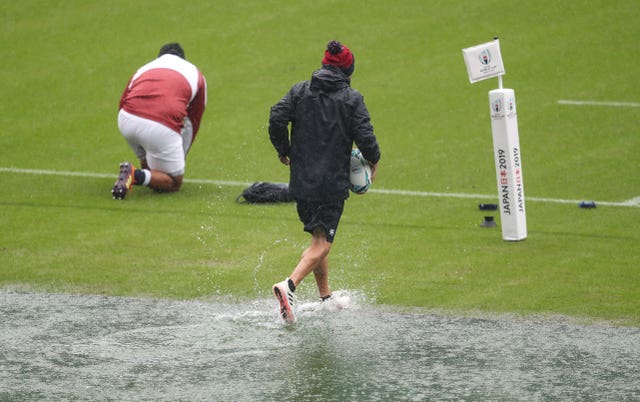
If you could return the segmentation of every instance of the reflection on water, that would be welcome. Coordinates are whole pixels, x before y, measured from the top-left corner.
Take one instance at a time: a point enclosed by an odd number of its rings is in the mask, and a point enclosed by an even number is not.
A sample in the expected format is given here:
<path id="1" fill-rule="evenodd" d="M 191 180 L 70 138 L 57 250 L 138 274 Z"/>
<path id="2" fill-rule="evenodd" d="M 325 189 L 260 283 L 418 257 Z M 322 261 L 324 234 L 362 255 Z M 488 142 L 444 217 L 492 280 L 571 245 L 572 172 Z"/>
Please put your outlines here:
<path id="1" fill-rule="evenodd" d="M 597 325 L 581 325 L 560 319 L 468 318 L 428 314 L 404 313 L 370 305 L 362 295 L 342 293 L 349 308 L 341 310 L 318 303 L 300 303 L 297 325 L 287 326 L 280 322 L 273 300 L 260 300 L 245 304 L 30 293 L 0 289 L 0 400 L 67 399 L 98 400 L 324 400 L 411 401 L 441 399 L 490 400 L 630 400 L 640 396 L 640 329 Z"/>

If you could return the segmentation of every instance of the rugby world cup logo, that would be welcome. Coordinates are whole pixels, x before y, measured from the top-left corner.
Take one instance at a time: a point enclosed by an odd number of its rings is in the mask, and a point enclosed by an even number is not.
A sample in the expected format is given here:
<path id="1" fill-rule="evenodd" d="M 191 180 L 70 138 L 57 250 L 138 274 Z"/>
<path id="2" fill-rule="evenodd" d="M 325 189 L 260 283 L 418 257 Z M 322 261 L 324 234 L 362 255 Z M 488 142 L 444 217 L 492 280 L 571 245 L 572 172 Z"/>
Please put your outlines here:
<path id="1" fill-rule="evenodd" d="M 493 111 L 496 113 L 499 113 L 502 109 L 502 100 L 498 98 L 496 99 L 494 99 L 491 106 Z"/>
<path id="2" fill-rule="evenodd" d="M 479 55 L 479 60 L 481 64 L 486 66 L 487 65 L 491 62 L 491 54 L 489 50 L 488 49 L 484 49 Z"/>

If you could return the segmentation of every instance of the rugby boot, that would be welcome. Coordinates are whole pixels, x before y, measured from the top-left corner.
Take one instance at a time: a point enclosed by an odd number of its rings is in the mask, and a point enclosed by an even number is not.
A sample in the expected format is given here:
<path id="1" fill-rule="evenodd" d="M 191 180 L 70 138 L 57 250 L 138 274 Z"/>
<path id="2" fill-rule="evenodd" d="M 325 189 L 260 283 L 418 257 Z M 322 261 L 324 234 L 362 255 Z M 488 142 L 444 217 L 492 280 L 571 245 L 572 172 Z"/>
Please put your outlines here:
<path id="1" fill-rule="evenodd" d="M 296 319 L 293 312 L 294 296 L 294 292 L 290 290 L 288 283 L 288 279 L 277 284 L 273 285 L 273 291 L 275 296 L 279 303 L 279 309 L 280 315 L 288 324 L 295 323 Z"/>
<path id="2" fill-rule="evenodd" d="M 119 176 L 114 185 L 111 191 L 113 199 L 125 199 L 127 193 L 131 190 L 135 180 L 134 178 L 135 168 L 131 163 L 127 162 L 120 163 L 120 169 Z"/>

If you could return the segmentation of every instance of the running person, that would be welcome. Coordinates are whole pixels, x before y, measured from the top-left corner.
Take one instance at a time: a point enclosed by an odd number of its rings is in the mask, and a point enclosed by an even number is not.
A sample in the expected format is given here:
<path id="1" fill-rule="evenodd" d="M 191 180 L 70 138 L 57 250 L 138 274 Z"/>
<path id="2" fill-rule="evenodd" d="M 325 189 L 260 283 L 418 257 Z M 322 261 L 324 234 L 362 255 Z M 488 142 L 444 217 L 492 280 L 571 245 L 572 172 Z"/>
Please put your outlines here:
<path id="1" fill-rule="evenodd" d="M 282 163 L 290 167 L 290 191 L 296 202 L 298 215 L 304 226 L 304 231 L 311 233 L 311 244 L 303 253 L 292 273 L 283 281 L 273 285 L 273 291 L 279 303 L 280 313 L 285 322 L 294 323 L 293 295 L 296 288 L 305 277 L 313 272 L 320 297 L 323 301 L 332 297 L 328 281 L 329 266 L 328 257 L 343 210 L 345 200 L 349 197 L 350 156 L 354 142 L 372 168 L 372 180 L 376 176 L 380 151 L 362 95 L 350 86 L 350 78 L 354 70 L 355 62 L 353 55 L 346 46 L 336 41 L 330 41 L 327 46 L 321 68 L 313 72 L 311 79 L 294 85 L 284 97 L 270 109 L 269 131 L 270 139 Z"/>
<path id="2" fill-rule="evenodd" d="M 185 60 L 184 51 L 178 43 L 170 43 L 161 47 L 157 58 L 138 69 L 126 86 L 119 103 L 118 128 L 138 158 L 141 169 L 137 169 L 129 162 L 120 163 L 120 174 L 112 189 L 113 199 L 124 199 L 134 184 L 148 186 L 159 192 L 177 192 L 181 187 L 185 170 L 185 158 L 198 133 L 202 116 L 206 106 L 207 99 L 205 78 L 195 65 Z"/>

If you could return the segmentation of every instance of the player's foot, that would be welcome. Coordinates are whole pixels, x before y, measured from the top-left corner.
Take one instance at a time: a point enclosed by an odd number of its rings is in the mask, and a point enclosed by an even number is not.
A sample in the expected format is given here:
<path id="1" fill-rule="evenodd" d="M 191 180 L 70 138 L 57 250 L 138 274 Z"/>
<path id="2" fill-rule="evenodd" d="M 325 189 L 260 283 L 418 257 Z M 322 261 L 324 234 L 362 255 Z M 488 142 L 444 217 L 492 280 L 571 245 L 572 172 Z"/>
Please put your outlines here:
<path id="1" fill-rule="evenodd" d="M 288 279 L 277 284 L 273 285 L 273 291 L 275 296 L 279 303 L 279 309 L 281 317 L 288 323 L 294 323 L 296 320 L 295 316 L 293 312 L 293 302 L 294 296 L 293 291 L 291 291 L 288 284 Z"/>
<path id="2" fill-rule="evenodd" d="M 338 311 L 349 308 L 351 304 L 351 300 L 348 294 L 346 294 L 342 291 L 338 291 L 334 294 L 331 294 L 327 296 L 321 297 L 321 304 L 324 309 L 331 311 Z"/>
<path id="3" fill-rule="evenodd" d="M 113 188 L 111 191 L 114 199 L 124 199 L 133 186 L 134 181 L 134 177 L 135 167 L 131 163 L 127 162 L 120 163 L 120 171 L 119 176 L 115 183 Z"/>

